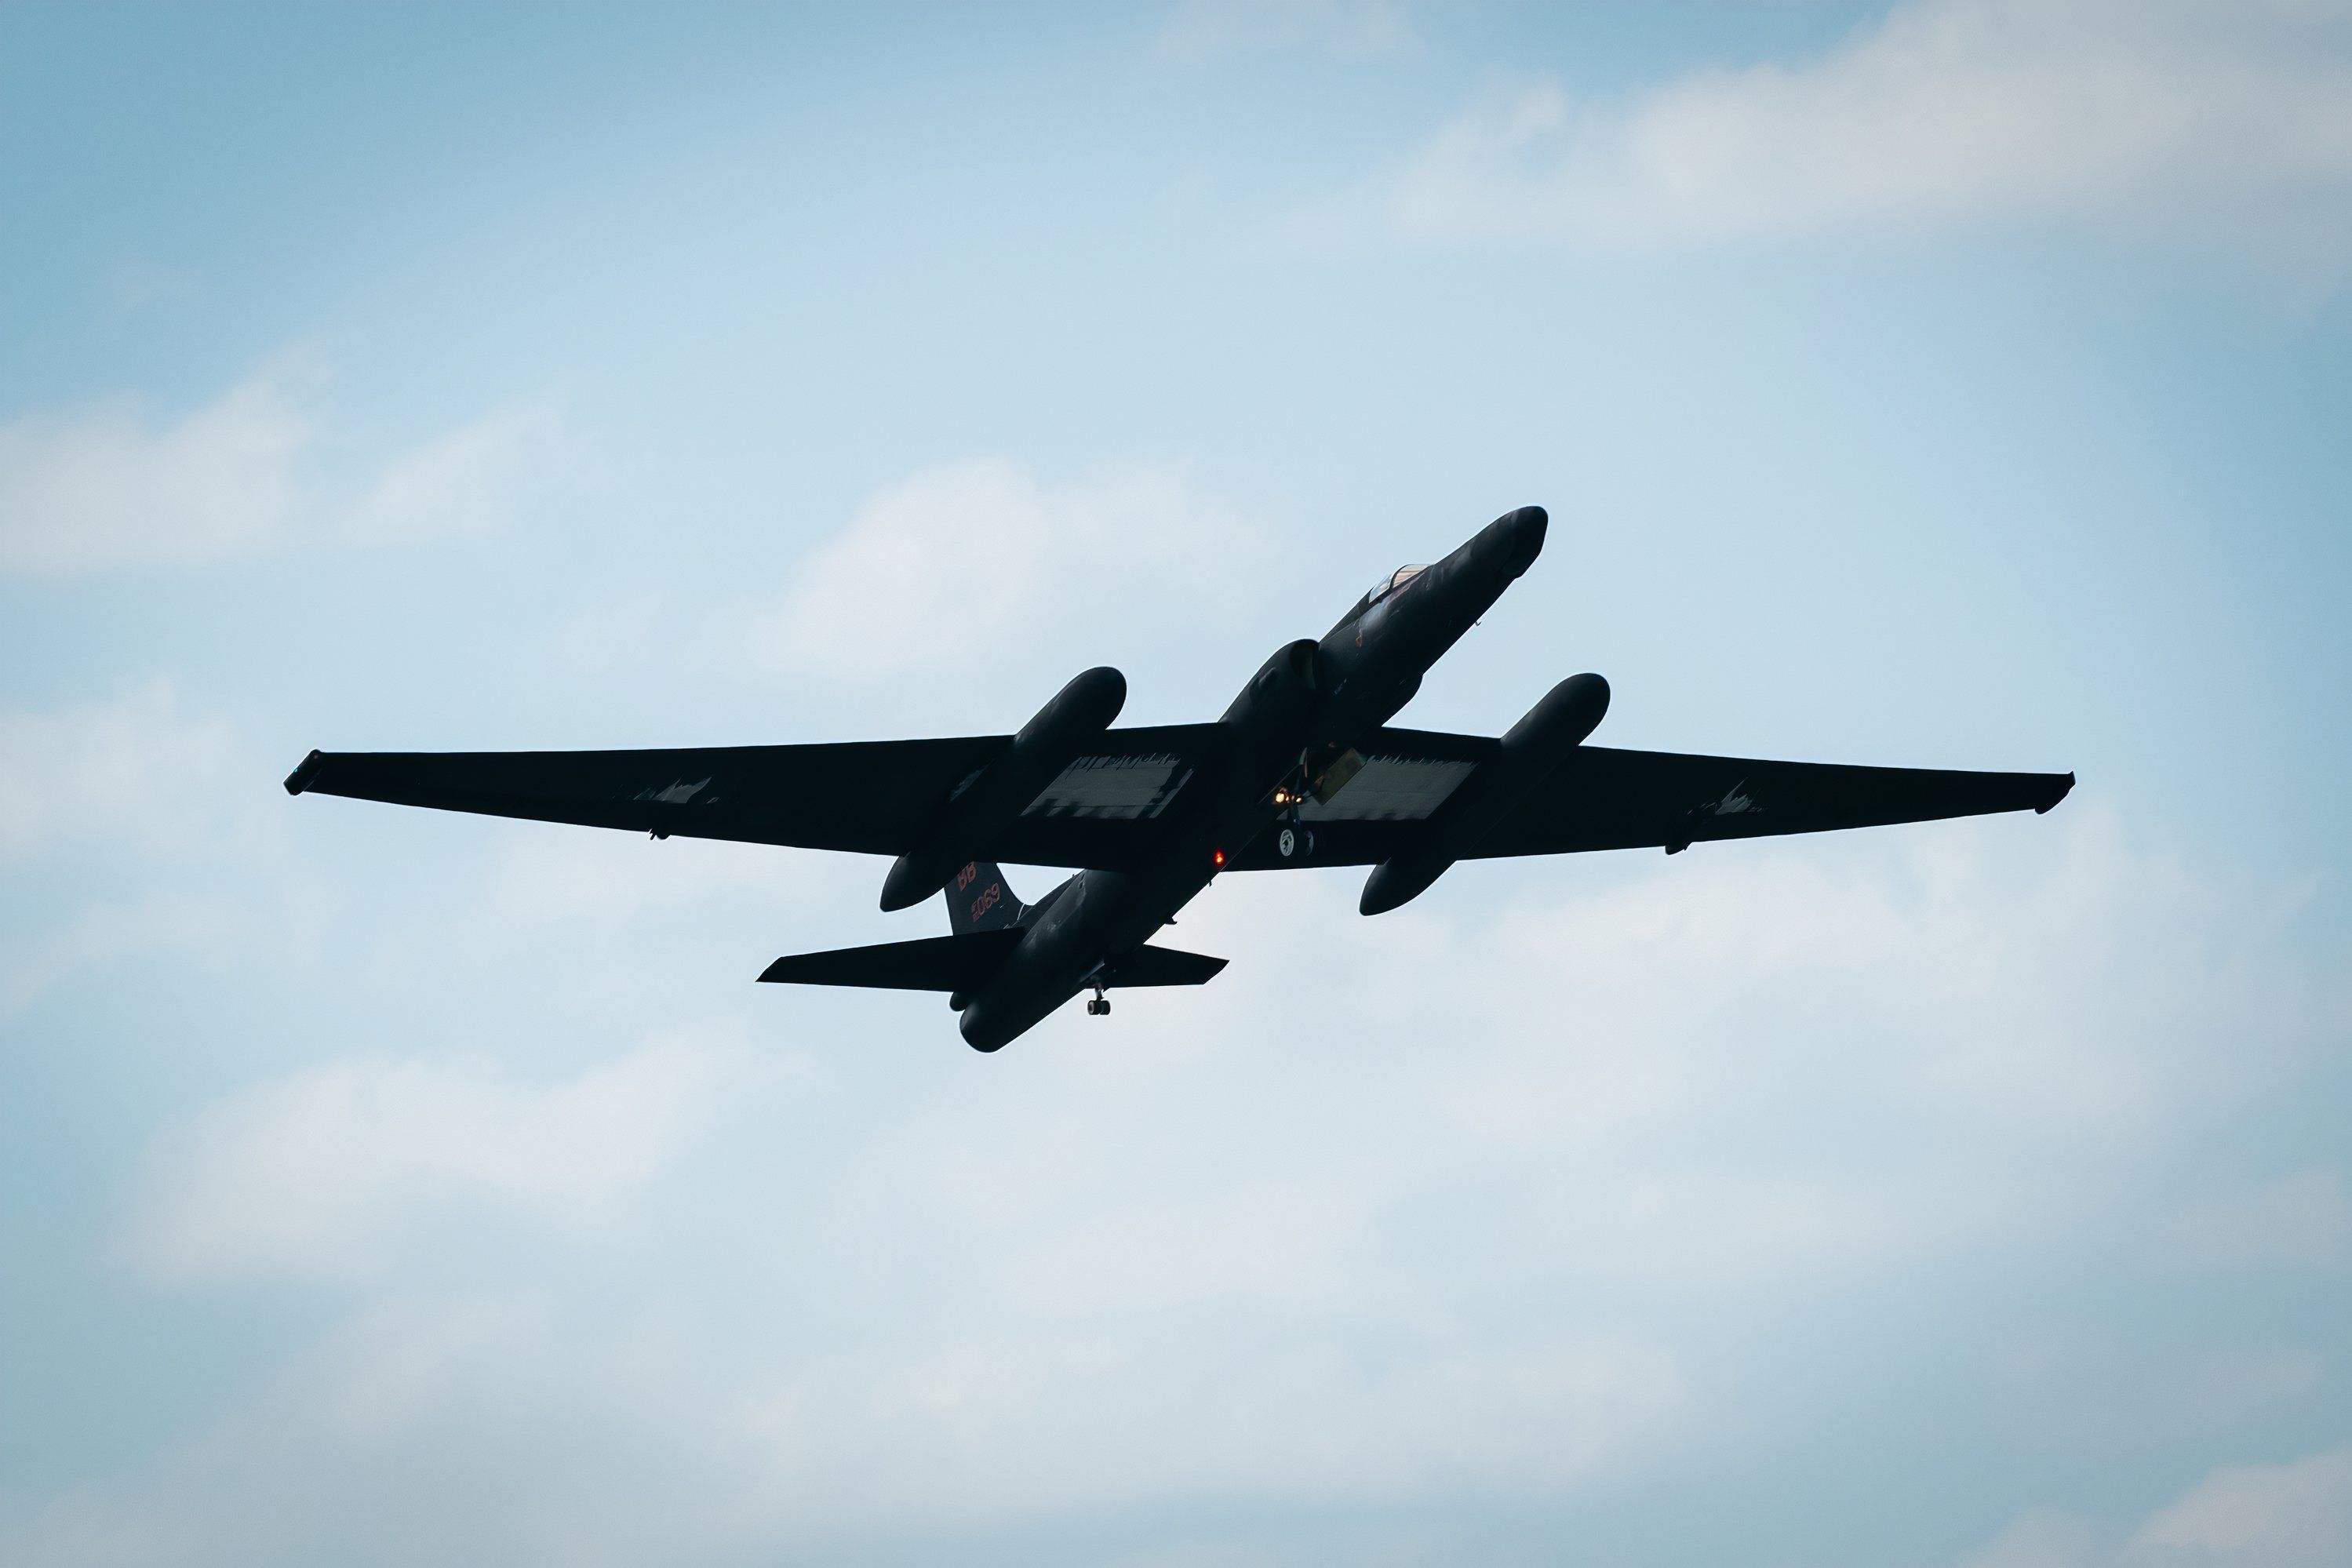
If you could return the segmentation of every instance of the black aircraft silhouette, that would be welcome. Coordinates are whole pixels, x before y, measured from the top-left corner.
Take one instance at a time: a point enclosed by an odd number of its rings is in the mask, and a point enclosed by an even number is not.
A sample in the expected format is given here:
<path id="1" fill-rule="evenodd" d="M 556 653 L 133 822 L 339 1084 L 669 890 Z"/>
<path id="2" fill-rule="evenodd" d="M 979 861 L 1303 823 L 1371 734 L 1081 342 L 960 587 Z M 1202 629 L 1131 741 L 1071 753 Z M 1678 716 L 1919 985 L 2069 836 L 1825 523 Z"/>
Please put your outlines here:
<path id="1" fill-rule="evenodd" d="M 1359 907 L 1374 915 L 1412 900 L 1458 860 L 1652 846 L 1675 854 L 1692 843 L 2054 807 L 2074 776 L 1822 765 L 1612 749 L 1582 744 L 1605 714 L 1610 688 L 1597 674 L 1562 680 L 1501 738 L 1388 727 L 1428 670 L 1536 559 L 1547 533 L 1544 509 L 1528 506 L 1496 519 L 1438 563 L 1401 568 L 1357 601 L 1322 639 L 1293 642 L 1270 657 L 1216 723 L 1113 729 L 1127 687 L 1118 670 L 1098 666 L 1074 678 L 1015 735 L 835 744 L 617 751 L 411 754 L 311 752 L 284 782 L 287 790 L 649 832 L 896 856 L 880 892 L 884 910 L 905 909 L 945 890 L 950 936 L 778 958 L 762 981 L 945 991 L 971 1047 L 997 1051 L 1083 990 L 1091 1014 L 1108 1014 L 1109 988 L 1204 984 L 1226 961 L 1149 945 L 1149 939 L 1222 871 L 1372 864 Z M 1077 868 L 1035 904 L 1013 896 L 997 862 Z"/>

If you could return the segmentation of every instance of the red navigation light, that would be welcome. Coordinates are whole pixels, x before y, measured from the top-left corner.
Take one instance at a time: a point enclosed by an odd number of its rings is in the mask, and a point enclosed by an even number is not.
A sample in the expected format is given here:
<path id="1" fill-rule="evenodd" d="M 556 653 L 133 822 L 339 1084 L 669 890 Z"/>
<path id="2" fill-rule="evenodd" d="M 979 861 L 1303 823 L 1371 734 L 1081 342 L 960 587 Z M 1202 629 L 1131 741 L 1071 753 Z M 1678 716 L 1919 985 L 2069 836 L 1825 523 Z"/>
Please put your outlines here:
<path id="1" fill-rule="evenodd" d="M 1222 849 L 1217 849 L 1213 852 L 1213 865 L 1222 868 L 1226 859 L 1224 852 Z"/>

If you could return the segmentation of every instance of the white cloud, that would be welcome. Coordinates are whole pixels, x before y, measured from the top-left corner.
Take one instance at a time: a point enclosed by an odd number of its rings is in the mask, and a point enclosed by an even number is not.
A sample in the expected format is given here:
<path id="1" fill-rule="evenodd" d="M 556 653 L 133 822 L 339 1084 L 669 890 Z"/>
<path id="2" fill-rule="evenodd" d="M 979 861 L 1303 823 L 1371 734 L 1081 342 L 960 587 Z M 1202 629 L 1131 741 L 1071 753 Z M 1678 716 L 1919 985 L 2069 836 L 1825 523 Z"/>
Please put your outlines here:
<path id="1" fill-rule="evenodd" d="M 151 1148 L 141 1207 L 131 1229 L 131 1251 L 143 1267 L 162 1278 L 345 1277 L 373 1271 L 435 1212 L 526 1215 L 583 1229 L 603 1224 L 654 1176 L 728 1083 L 735 1058 L 710 1047 L 672 1042 L 649 1047 L 564 1082 L 527 1084 L 486 1063 L 464 1061 L 363 1059 L 337 1061 L 236 1092 L 164 1132 Z"/>
<path id="2" fill-rule="evenodd" d="M 0 954 L 0 1015 L 15 1012 L 63 988 L 167 984 L 160 959 L 190 959 L 205 969 L 252 973 L 301 958 L 331 892 L 292 853 L 285 797 L 275 787 L 284 765 L 256 755 L 236 722 L 190 702 L 169 682 L 152 681 L 110 698 L 46 708 L 0 709 L 0 794 L 10 805 L 0 823 L 0 870 L 13 883 Z"/>
<path id="3" fill-rule="evenodd" d="M 1031 1312 L 1087 1316 L 1111 1309 L 1149 1307 L 1235 1297 L 1310 1302 L 1328 1300 L 1369 1240 L 1363 1231 L 1375 1212 L 1375 1196 L 1354 1184 L 1301 1179 L 1277 1183 L 1242 1181 L 1216 1194 L 1144 1200 L 1076 1219 L 1008 1256 L 1002 1276 L 1008 1294 Z"/>
<path id="4" fill-rule="evenodd" d="M 922 470 L 863 505 L 842 535 L 797 569 L 781 609 L 758 636 L 764 657 L 783 671 L 867 685 L 914 676 L 949 683 L 1035 653 L 1040 622 L 1051 622 L 1053 648 L 1131 644 L 1137 622 L 1180 613 L 1195 625 L 1252 592 L 1255 569 L 1236 572 L 1234 562 L 1252 560 L 1248 531 L 1234 513 L 1197 495 L 1181 471 L 1147 465 L 1109 465 L 1066 483 L 1046 483 L 1021 465 L 992 458 Z"/>
<path id="5" fill-rule="evenodd" d="M 1823 55 L 1799 62 L 1697 70 L 1619 101 L 1576 101 L 1554 82 L 1502 94 L 1464 114 L 1370 192 L 1376 222 L 1398 236 L 1428 243 L 1530 242 L 1615 250 L 1827 235 L 1919 233 L 2018 222 L 2181 238 L 2299 267 L 2342 261 L 2352 232 L 2352 13 L 2294 0 L 1913 0 Z M 1352 199 L 1305 218 L 1306 225 L 1354 223 Z"/>
<path id="6" fill-rule="evenodd" d="M 478 1062 L 348 1061 L 233 1095 L 159 1139 L 130 1237 L 152 1280 L 358 1276 L 357 1289 L 481 1291 L 493 1300 L 370 1307 L 159 1458 L 62 1499 L 0 1556 L 52 1562 L 79 1541 L 148 1542 L 176 1561 L 317 1561 L 362 1531 L 402 1558 L 542 1559 L 590 1540 L 615 1556 L 827 1558 L 1054 1519 L 1212 1521 L 1492 1500 L 1535 1506 L 1626 1476 L 1651 1481 L 1793 1413 L 1739 1385 L 1789 1319 L 1817 1322 L 1826 1304 L 1925 1287 L 1938 1307 L 2154 1206 L 2141 1177 L 2340 1017 L 2345 982 L 2268 946 L 2277 900 L 2136 852 L 2108 815 L 2080 800 L 2057 816 L 1629 859 L 1465 867 L 1396 917 L 1353 919 L 1354 874 L 1227 878 L 1183 920 L 1181 945 L 1237 959 L 1214 987 L 1126 998 L 1110 1022 L 1060 1015 L 999 1057 L 973 1057 L 929 999 L 763 992 L 779 1060 L 816 1066 L 782 1095 L 744 1067 L 640 1054 L 580 1077 L 526 1082 Z M 2309 1397 L 2326 1368 L 2297 1346 L 2260 1344 L 2186 1362 L 2182 1389 L 2147 1406 L 2169 1429 L 2202 1432 Z M 2118 1549 L 2124 1531 L 2051 1517 L 2005 1561 L 2073 1566 L 2062 1551 Z M 666 905 L 604 893 L 591 868 L 598 921 L 667 921 Z M 565 1290 L 534 1306 L 506 1300 L 553 1257 Z M 2126 1354 L 2082 1398 L 2147 1372 Z M 1855 1375 L 1825 1358 L 1811 1383 Z"/>
<path id="7" fill-rule="evenodd" d="M 220 847 L 218 807 L 240 759 L 233 733 L 225 721 L 191 713 L 169 684 L 154 682 L 115 699 L 48 710 L 0 710 L 0 798 L 9 803 L 0 819 L 0 861 L 24 861 L 100 843 L 184 855 Z"/>
<path id="8" fill-rule="evenodd" d="M 1594 1134 L 1733 1099 L 1784 1079 L 1790 1061 L 1757 1064 L 1739 1045 L 1760 1011 L 1785 1020 L 1806 1071 L 1843 1071 L 1916 1113 L 1957 1124 L 1991 1118 L 2043 1137 L 2129 1136 L 2211 1094 L 2218 1068 L 2245 1091 L 2274 1079 L 2294 1043 L 2330 1038 L 2344 990 L 2258 958 L 2291 909 L 2265 890 L 2199 881 L 2162 858 L 2136 852 L 2110 808 L 2079 796 L 2056 817 L 1906 828 L 1870 844 L 1825 839 L 1726 849 L 1623 884 L 1496 909 L 1464 925 L 1433 912 L 1407 915 L 1391 940 L 1354 959 L 1383 1009 L 1442 1008 L 1529 1049 L 1496 1054 L 1494 1077 L 1456 1073 L 1449 1104 L 1495 1137 L 1548 1137 L 1561 1114 Z M 1401 957 L 1433 948 L 1448 972 L 1471 977 L 1436 1003 L 1416 1002 L 1421 975 Z M 2269 1019 L 2273 1037 L 2236 1055 L 2242 1018 Z M 1629 1042 L 1672 1044 L 1668 1060 L 1625 1063 Z M 1581 998 L 1575 1016 L 1549 1027 L 1551 997 Z M 1462 885 L 1508 873 L 1472 863 L 1451 873 Z M 2235 909 L 2236 932 L 2196 904 Z M 1364 948 L 1357 922 L 1342 927 L 1350 948 Z M 1544 976 L 1541 987 L 1510 982 L 1512 975 Z"/>
<path id="9" fill-rule="evenodd" d="M 2245 1568 L 2322 1568 L 2352 1561 L 2352 1448 L 2344 1448 L 2284 1465 L 2246 1465 L 2218 1470 L 2150 1518 L 2137 1534 L 2137 1543 L 2177 1554 L 2170 1560 Z"/>
<path id="10" fill-rule="evenodd" d="M 289 353 L 194 410 L 163 419 L 125 402 L 72 414 L 31 413 L 0 423 L 0 573 L 47 579 L 226 559 L 306 537 L 374 541 L 495 527 L 547 479 L 560 446 L 560 420 L 545 403 L 512 403 L 383 459 L 357 476 L 341 472 L 315 357 Z"/>
<path id="11" fill-rule="evenodd" d="M 259 372 L 199 409 L 161 423 L 123 404 L 72 416 L 26 415 L 0 425 L 0 572 L 59 577 L 108 567 L 173 565 L 232 555 L 256 547 L 288 529 L 300 504 L 299 463 L 318 435 L 318 419 L 298 390 L 299 375 L 283 367 Z"/>
<path id="12" fill-rule="evenodd" d="M 1538 1342 L 1428 1354 L 1408 1346 L 1371 1358 L 1303 1339 L 1237 1362 L 1194 1339 L 1020 1333 L 981 1324 L 887 1361 L 782 1333 L 763 1347 L 765 1364 L 717 1364 L 677 1322 L 615 1338 L 555 1298 L 505 1295 L 394 1301 L 364 1311 L 295 1357 L 216 1423 L 166 1449 L 132 1484 L 93 1483 L 63 1494 L 0 1542 L 11 1564 L 305 1562 L 362 1539 L 387 1560 L 688 1562 L 855 1559 L 856 1543 L 913 1539 L 1050 1514 L 1209 1495 L 1243 1501 L 1296 1497 L 1396 1508 L 1431 1489 L 1549 1490 L 1609 1472 L 1671 1424 L 1679 1395 L 1677 1369 L 1641 1343 Z M 1252 1391 L 1229 1404 L 1199 1397 L 1202 1383 Z"/>
<path id="13" fill-rule="evenodd" d="M 2087 1568 L 2106 1547 L 2100 1530 L 2091 1521 L 2055 1511 L 2039 1510 L 2020 1518 L 1989 1546 L 1967 1559 L 1966 1568 Z"/>
<path id="14" fill-rule="evenodd" d="M 1305 47 L 1342 57 L 1392 53 L 1412 43 L 1412 0 L 1179 0 L 1158 40 L 1159 50 L 1171 57 L 1192 59 Z"/>
<path id="15" fill-rule="evenodd" d="M 349 528 L 353 537 L 365 541 L 387 541 L 493 530 L 513 513 L 518 498 L 541 483 L 563 451 L 562 423 L 552 406 L 541 402 L 501 406 L 389 459 L 349 511 Z"/>
<path id="16" fill-rule="evenodd" d="M 242 907 L 225 898 L 155 890 L 127 901 L 98 900 L 83 904 L 48 929 L 10 944 L 0 964 L 0 1018 L 18 1010 L 84 973 L 121 972 L 134 960 L 150 960 L 161 953 L 202 954 L 221 959 L 255 936 Z"/>
<path id="17" fill-rule="evenodd" d="M 520 1477 L 510 1463 L 518 1449 L 553 1450 L 582 1437 L 573 1423 L 592 1416 L 607 1427 L 656 1414 L 646 1401 L 616 1398 L 628 1382 L 612 1360 L 550 1375 L 556 1325 L 543 1300 L 490 1295 L 446 1301 L 398 1299 L 362 1311 L 268 1376 L 221 1419 L 160 1454 L 135 1490 L 100 1483 L 71 1488 L 0 1539 L 0 1558 L 15 1564 L 219 1564 L 309 1561 L 317 1551 L 402 1562 L 644 1561 L 654 1555 L 654 1532 L 596 1496 Z M 636 1483 L 613 1490 L 654 1501 L 658 1479 L 644 1451 L 613 1458 L 635 1461 Z"/>
<path id="18" fill-rule="evenodd" d="M 1969 1559 L 1969 1568 L 2334 1568 L 2352 1559 L 2352 1448 L 2338 1448 L 2288 1463 L 2240 1465 L 2217 1469 L 2147 1517 L 2136 1530 L 2119 1533 L 2087 1519 L 2045 1511 L 2021 1518 L 1985 1551 Z"/>
<path id="19" fill-rule="evenodd" d="M 150 972 L 163 955 L 192 956 L 210 965 L 247 963 L 258 950 L 280 956 L 299 946 L 312 892 L 287 852 L 282 797 L 273 789 L 274 769 L 252 755 L 232 723 L 187 703 L 168 682 L 152 682 L 110 699 L 41 709 L 0 710 L 0 798 L 10 804 L 0 822 L 0 867 L 16 880 L 6 942 L 0 949 L 0 1014 L 11 1013 L 79 977 Z"/>
<path id="20" fill-rule="evenodd" d="M 1095 1329 L 1038 1334 L 980 1326 L 913 1355 L 792 1368 L 783 1392 L 751 1406 L 745 1430 L 766 1449 L 773 1501 L 791 1500 L 799 1517 L 772 1520 L 772 1530 L 917 1518 L 951 1526 L 1196 1499 L 1392 1505 L 1462 1494 L 1550 1496 L 1633 1467 L 1672 1440 L 1684 1414 L 1681 1368 L 1655 1343 L 1559 1334 L 1477 1345 L 1403 1333 L 1369 1354 L 1351 1324 L 1340 1338 L 1293 1333 L 1239 1346 L 1211 1333 Z"/>

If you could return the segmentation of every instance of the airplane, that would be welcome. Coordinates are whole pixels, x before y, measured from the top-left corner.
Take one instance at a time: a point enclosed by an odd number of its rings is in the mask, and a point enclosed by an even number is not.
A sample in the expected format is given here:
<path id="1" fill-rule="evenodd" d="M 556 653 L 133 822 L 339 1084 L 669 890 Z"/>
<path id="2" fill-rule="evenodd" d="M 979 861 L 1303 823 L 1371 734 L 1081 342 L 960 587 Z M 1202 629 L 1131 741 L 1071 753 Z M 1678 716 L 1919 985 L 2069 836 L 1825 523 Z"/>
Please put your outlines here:
<path id="1" fill-rule="evenodd" d="M 761 981 L 946 992 L 964 1040 L 982 1053 L 997 1051 L 1084 991 L 1090 1015 L 1108 1015 L 1111 988 L 1205 984 L 1227 960 L 1151 945 L 1150 938 L 1223 872 L 1370 865 L 1359 910 L 1378 915 L 1416 898 L 1458 861 L 1691 844 L 2054 807 L 2074 785 L 2066 775 L 1935 770 L 1759 760 L 1588 746 L 1610 703 L 1608 682 L 1589 672 L 1560 681 L 1500 738 L 1389 727 L 1431 668 L 1538 559 L 1549 524 L 1543 507 L 1509 511 L 1434 564 L 1404 566 L 1380 580 L 1319 639 L 1297 639 L 1275 652 L 1214 723 L 1113 728 L 1128 689 L 1120 671 L 1098 666 L 1075 676 L 1014 735 L 845 743 L 642 750 L 440 753 L 310 753 L 285 781 L 286 790 L 613 829 L 896 857 L 881 884 L 881 909 L 900 911 L 945 892 L 949 935 L 777 958 Z M 1069 868 L 1076 873 L 1032 904 L 1014 895 L 1002 862 Z"/>

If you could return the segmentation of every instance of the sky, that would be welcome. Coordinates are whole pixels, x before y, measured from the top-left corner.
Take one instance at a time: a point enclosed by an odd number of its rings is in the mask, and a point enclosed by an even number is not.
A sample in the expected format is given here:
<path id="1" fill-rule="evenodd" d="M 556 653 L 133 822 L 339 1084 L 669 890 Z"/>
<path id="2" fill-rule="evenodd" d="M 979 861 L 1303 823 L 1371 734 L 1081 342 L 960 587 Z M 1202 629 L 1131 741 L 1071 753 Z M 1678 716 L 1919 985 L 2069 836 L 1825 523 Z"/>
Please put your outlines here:
<path id="1" fill-rule="evenodd" d="M 1593 1563 L 1883 1568 L 2313 1568 L 2352 1561 L 2352 7 L 2314 0 L 1801 0 L 1614 5 L 1181 0 L 1123 7 L 8 6 L 0 42 L 0 1563 Z M 1494 734 L 1577 670 L 1612 681 L 1603 743 L 1766 757 L 2077 772 L 2058 811 L 1805 839 L 1462 866 L 1402 912 L 1359 918 L 1360 871 L 1221 878 L 1170 936 L 1233 962 L 1212 986 L 1062 1012 L 994 1057 L 969 1051 L 938 998 L 756 987 L 777 954 L 937 933 L 940 909 L 879 914 L 880 861 L 448 816 L 280 791 L 305 751 L 767 743 L 1009 731 L 1082 667 L 1120 666 L 1133 724 L 1213 716 L 1275 646 L 1323 630 L 1371 580 L 1530 502 L 1553 517 L 1544 557 L 1428 679 L 1403 722 Z"/>

